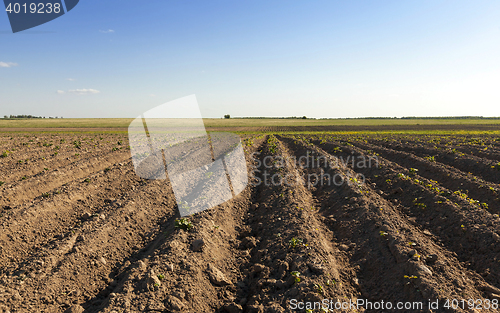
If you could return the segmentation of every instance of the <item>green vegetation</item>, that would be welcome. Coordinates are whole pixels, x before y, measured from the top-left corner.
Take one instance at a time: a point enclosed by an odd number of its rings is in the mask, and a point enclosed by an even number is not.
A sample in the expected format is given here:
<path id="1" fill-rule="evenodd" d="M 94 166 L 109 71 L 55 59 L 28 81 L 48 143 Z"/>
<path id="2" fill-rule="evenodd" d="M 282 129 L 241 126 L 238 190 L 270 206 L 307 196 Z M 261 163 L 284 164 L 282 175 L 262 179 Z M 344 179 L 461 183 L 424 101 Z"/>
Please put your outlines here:
<path id="1" fill-rule="evenodd" d="M 186 231 L 187 231 L 194 227 L 194 226 L 191 221 L 187 218 L 181 218 L 175 220 L 175 227 L 178 228 L 182 229 Z"/>
<path id="2" fill-rule="evenodd" d="M 297 247 L 302 245 L 303 244 L 303 240 L 299 238 L 295 238 L 295 237 L 291 239 L 290 238 L 289 244 L 291 248 L 295 249 Z"/>
<path id="3" fill-rule="evenodd" d="M 324 292 L 322 285 L 318 284 L 314 284 L 315 291 L 320 294 L 323 294 Z"/>
<path id="4" fill-rule="evenodd" d="M 429 156 L 424 158 L 431 162 L 437 162 L 435 160 L 435 156 Z"/>
<path id="5" fill-rule="evenodd" d="M 300 282 L 301 280 L 300 276 L 301 274 L 300 272 L 296 271 L 292 271 L 291 273 L 292 277 L 293 275 L 295 279 L 294 283 L 296 284 Z"/>

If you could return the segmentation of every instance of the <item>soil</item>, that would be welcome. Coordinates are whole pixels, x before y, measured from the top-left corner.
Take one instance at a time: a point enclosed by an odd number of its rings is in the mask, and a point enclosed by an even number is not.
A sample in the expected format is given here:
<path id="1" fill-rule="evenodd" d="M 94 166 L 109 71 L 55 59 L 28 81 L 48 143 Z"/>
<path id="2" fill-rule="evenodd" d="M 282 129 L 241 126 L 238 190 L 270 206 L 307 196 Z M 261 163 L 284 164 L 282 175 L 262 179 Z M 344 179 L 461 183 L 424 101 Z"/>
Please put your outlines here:
<path id="1" fill-rule="evenodd" d="M 0 179 L 0 313 L 13 312 L 306 312 L 292 309 L 292 303 L 312 303 L 330 299 L 334 301 L 422 302 L 422 309 L 401 309 L 400 312 L 487 312 L 496 310 L 485 308 L 500 300 L 500 167 L 498 163 L 499 139 L 489 134 L 472 138 L 466 136 L 296 135 L 245 135 L 243 142 L 250 180 L 248 186 L 236 197 L 211 209 L 188 216 L 193 228 L 184 230 L 174 226 L 180 217 L 170 181 L 148 180 L 136 176 L 125 134 L 1 133 L 0 141 Z M 344 308 L 338 312 L 386 312 L 390 309 Z M 445 308 L 445 302 L 454 298 L 460 306 Z M 429 301 L 439 300 L 439 308 L 428 308 Z M 475 299 L 474 307 L 469 306 L 468 299 Z"/>

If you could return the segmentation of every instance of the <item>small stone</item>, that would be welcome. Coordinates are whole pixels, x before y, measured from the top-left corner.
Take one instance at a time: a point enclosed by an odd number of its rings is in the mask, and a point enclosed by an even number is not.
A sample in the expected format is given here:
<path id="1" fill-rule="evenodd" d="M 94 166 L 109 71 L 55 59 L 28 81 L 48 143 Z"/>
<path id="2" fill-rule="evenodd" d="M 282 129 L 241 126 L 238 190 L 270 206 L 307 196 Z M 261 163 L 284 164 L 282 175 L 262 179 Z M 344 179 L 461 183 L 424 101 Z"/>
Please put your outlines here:
<path id="1" fill-rule="evenodd" d="M 169 271 L 173 272 L 174 270 L 174 265 L 169 263 L 166 264 L 166 269 Z"/>
<path id="2" fill-rule="evenodd" d="M 419 276 L 432 276 L 432 272 L 427 266 L 420 264 L 418 265 L 417 266 L 417 271 Z"/>
<path id="3" fill-rule="evenodd" d="M 202 239 L 197 239 L 193 241 L 192 248 L 194 252 L 197 252 L 202 250 L 202 248 L 205 244 L 204 240 Z"/>
<path id="4" fill-rule="evenodd" d="M 102 220 L 105 220 L 106 217 L 105 214 L 102 214 L 98 217 Z"/>
<path id="5" fill-rule="evenodd" d="M 139 270 L 144 271 L 148 268 L 147 267 L 144 261 L 140 260 L 137 262 L 137 266 Z"/>
<path id="6" fill-rule="evenodd" d="M 92 214 L 88 213 L 90 212 L 86 212 L 82 215 L 82 219 L 84 220 L 88 220 L 92 218 Z"/>
<path id="7" fill-rule="evenodd" d="M 101 257 L 97 260 L 104 265 L 108 264 L 107 263 L 107 261 L 102 257 Z"/>
<path id="8" fill-rule="evenodd" d="M 151 290 L 156 290 L 160 287 L 161 283 L 160 279 L 158 277 L 155 273 L 153 269 L 151 269 L 148 274 L 145 281 L 146 283 L 146 289 Z"/>
<path id="9" fill-rule="evenodd" d="M 432 233 L 428 230 L 424 230 L 423 233 L 428 236 L 432 236 Z"/>
<path id="10" fill-rule="evenodd" d="M 349 250 L 349 247 L 347 245 L 343 244 L 342 243 L 339 247 L 340 250 L 345 251 Z"/>
<path id="11" fill-rule="evenodd" d="M 83 313 L 85 311 L 83 307 L 79 305 L 74 305 L 72 306 L 63 312 L 66 313 Z"/>
<path id="12" fill-rule="evenodd" d="M 215 267 L 211 264 L 209 264 L 208 267 L 207 271 L 209 276 L 210 281 L 215 285 L 222 286 L 226 285 L 230 285 L 231 283 L 220 270 Z"/>

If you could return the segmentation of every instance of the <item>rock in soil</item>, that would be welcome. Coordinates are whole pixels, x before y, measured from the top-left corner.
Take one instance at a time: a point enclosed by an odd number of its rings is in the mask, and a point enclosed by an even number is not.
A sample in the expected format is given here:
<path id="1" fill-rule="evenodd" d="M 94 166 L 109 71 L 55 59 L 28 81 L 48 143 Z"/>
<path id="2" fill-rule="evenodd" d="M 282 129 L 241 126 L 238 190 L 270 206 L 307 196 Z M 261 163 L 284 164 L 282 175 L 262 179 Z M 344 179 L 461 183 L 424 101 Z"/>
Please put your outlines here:
<path id="1" fill-rule="evenodd" d="M 82 306 L 78 305 L 74 305 L 72 306 L 65 311 L 65 313 L 82 313 L 84 312 L 84 308 Z"/>
<path id="2" fill-rule="evenodd" d="M 215 267 L 211 264 L 209 264 L 208 267 L 207 271 L 211 282 L 215 285 L 219 286 L 230 285 L 231 283 L 220 270 Z"/>
<path id="3" fill-rule="evenodd" d="M 195 253 L 196 252 L 201 251 L 205 243 L 203 239 L 197 239 L 193 241 L 192 248 Z"/>
<path id="4" fill-rule="evenodd" d="M 173 296 L 169 296 L 167 299 L 166 303 L 168 308 L 173 311 L 181 311 L 184 307 L 184 306 L 183 302 L 179 299 Z"/>

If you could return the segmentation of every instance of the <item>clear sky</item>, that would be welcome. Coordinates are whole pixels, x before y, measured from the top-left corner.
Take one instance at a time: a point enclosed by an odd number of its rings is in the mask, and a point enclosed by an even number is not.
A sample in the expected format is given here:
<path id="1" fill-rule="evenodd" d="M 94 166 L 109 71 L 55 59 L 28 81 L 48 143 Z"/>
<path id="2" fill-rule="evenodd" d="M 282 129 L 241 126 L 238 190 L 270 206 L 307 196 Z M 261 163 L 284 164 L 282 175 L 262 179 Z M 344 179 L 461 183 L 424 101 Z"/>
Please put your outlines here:
<path id="1" fill-rule="evenodd" d="M 21 33 L 12 34 L 6 12 L 0 12 L 0 116 L 14 114 L 74 117 L 135 117 L 150 108 L 195 93 L 204 117 L 241 116 L 294 116 L 325 117 L 402 116 L 442 116 L 465 115 L 500 116 L 500 1 L 446 1 L 430 0 L 408 1 L 267 1 L 215 0 L 183 1 L 152 0 L 144 1 L 118 0 L 82 0 L 71 12 L 51 22 Z"/>

